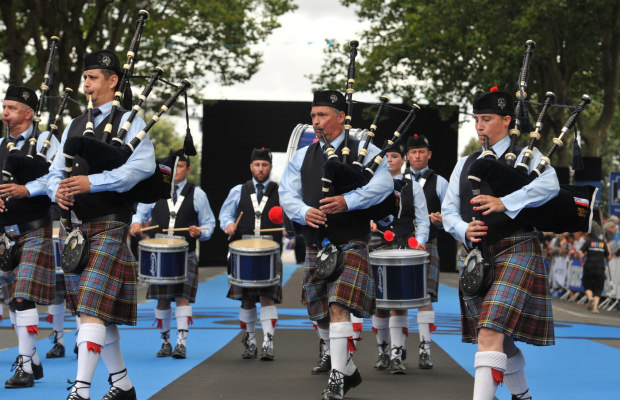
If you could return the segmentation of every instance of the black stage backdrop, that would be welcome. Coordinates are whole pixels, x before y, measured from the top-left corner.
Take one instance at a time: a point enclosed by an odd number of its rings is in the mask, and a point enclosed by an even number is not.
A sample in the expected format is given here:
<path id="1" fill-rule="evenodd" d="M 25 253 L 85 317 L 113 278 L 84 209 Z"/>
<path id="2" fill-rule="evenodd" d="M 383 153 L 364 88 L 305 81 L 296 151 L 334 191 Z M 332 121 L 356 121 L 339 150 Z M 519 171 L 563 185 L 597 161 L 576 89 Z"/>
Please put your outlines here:
<path id="1" fill-rule="evenodd" d="M 249 167 L 249 159 L 253 148 L 267 147 L 276 152 L 286 152 L 291 134 L 298 123 L 311 124 L 309 115 L 311 106 L 311 102 L 255 101 L 208 101 L 204 103 L 201 187 L 205 190 L 217 220 L 222 205 L 232 187 L 251 178 Z M 458 115 L 458 107 L 445 107 L 441 109 L 422 107 L 404 139 L 414 133 L 424 134 L 429 139 L 433 152 L 430 166 L 448 180 L 457 159 L 458 135 L 457 131 Z M 200 265 L 206 266 L 225 265 L 228 248 L 227 236 L 219 228 L 219 219 L 216 230 L 209 241 L 200 243 Z M 384 117 L 378 124 L 377 134 L 374 143 L 380 147 L 384 140 L 391 136 L 406 115 L 406 111 L 390 109 L 384 113 Z M 456 252 L 454 242 L 449 235 L 445 234 L 440 236 L 441 269 L 445 271 L 455 271 L 455 262 Z M 376 106 L 355 103 L 352 119 L 354 127 L 368 128 L 376 110 Z M 402 109 L 407 107 L 403 105 L 393 105 Z M 443 121 L 440 115 L 445 116 Z"/>

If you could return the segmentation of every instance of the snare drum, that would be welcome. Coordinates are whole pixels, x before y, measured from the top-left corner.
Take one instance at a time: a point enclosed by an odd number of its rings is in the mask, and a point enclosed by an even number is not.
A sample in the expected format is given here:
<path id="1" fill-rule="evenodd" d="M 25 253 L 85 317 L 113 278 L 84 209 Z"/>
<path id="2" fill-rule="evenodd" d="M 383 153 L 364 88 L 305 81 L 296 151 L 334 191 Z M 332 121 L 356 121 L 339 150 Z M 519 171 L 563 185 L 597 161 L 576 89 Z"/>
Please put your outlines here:
<path id="1" fill-rule="evenodd" d="M 386 309 L 404 309 L 424 307 L 431 304 L 431 299 L 426 290 L 427 272 L 427 265 L 429 261 L 429 254 L 423 250 L 404 249 L 375 250 L 368 255 L 375 282 L 377 308 Z"/>
<path id="2" fill-rule="evenodd" d="M 188 250 L 189 244 L 184 239 L 168 238 L 152 238 L 139 241 L 139 269 L 138 278 L 141 283 L 152 284 L 169 284 L 182 283 L 186 281 L 187 275 Z"/>
<path id="3" fill-rule="evenodd" d="M 318 140 L 312 126 L 308 124 L 298 124 L 292 131 L 287 150 L 287 160 L 290 160 L 296 151 L 313 143 Z M 354 128 L 350 130 L 350 137 L 362 142 L 366 139 L 368 130 L 364 129 L 360 129 Z M 354 158 L 358 158 L 356 154 Z"/>
<path id="4" fill-rule="evenodd" d="M 58 276 L 60 274 L 64 275 L 64 272 L 61 266 L 61 252 L 60 247 L 59 232 L 60 228 L 54 225 L 52 229 L 52 234 L 54 258 L 55 266 L 55 272 Z"/>
<path id="5" fill-rule="evenodd" d="M 229 284 L 250 288 L 274 286 L 280 282 L 280 276 L 277 272 L 277 265 L 280 247 L 277 242 L 270 240 L 255 238 L 253 239 L 244 239 L 231 242 L 229 246 L 230 256 Z"/>

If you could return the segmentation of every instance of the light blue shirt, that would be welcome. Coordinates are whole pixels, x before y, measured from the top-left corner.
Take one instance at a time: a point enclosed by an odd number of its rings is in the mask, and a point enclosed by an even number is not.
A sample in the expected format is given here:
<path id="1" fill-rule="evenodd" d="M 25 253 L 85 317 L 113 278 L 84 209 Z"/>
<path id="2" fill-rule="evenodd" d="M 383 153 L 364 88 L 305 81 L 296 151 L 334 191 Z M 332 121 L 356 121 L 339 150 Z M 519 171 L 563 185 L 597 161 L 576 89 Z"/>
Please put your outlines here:
<path id="1" fill-rule="evenodd" d="M 559 192 L 559 184 L 555 170 L 548 165 L 542 175 L 520 189 L 500 198 L 506 209 L 505 214 L 513 220 L 522 209 L 536 207 L 543 204 L 557 196 Z M 451 175 L 446 196 L 442 204 L 442 216 L 444 229 L 448 232 L 458 241 L 471 245 L 465 236 L 468 222 L 462 220 L 460 212 L 460 203 L 459 184 L 462 169 L 468 156 L 459 159 Z M 507 136 L 491 147 L 496 153 L 501 155 L 508 149 L 511 139 Z M 535 148 L 534 155 L 530 165 L 537 166 L 543 154 Z M 520 162 L 523 156 L 523 148 L 515 163 L 515 167 Z"/>
<path id="2" fill-rule="evenodd" d="M 96 174 L 88 175 L 91 193 L 107 191 L 112 191 L 123 193 L 128 191 L 141 181 L 146 179 L 153 174 L 155 167 L 155 160 L 154 148 L 147 133 L 125 164 L 112 170 L 107 170 Z M 48 195 L 54 202 L 59 182 L 65 178 L 65 158 L 62 151 L 59 151 L 50 169 L 47 191 Z M 140 117 L 136 116 L 125 138 L 124 144 L 129 142 L 147 125 Z M 112 107 L 112 101 L 98 107 L 103 112 L 93 120 L 95 128 L 101 123 L 107 121 Z M 67 126 L 63 133 L 60 145 L 60 149 L 64 148 L 64 144 L 73 120 Z M 126 112 L 122 117 L 119 126 L 126 121 L 130 113 Z"/>
<path id="3" fill-rule="evenodd" d="M 195 186 L 193 198 L 194 209 L 198 215 L 199 226 L 203 227 L 207 226 L 210 229 L 202 230 L 199 239 L 201 241 L 207 241 L 211 236 L 215 227 L 215 218 L 206 194 L 200 187 Z M 143 226 L 151 218 L 152 210 L 154 209 L 155 203 L 145 204 L 147 203 L 139 203 L 136 212 L 132 218 L 132 223 L 139 223 Z M 181 193 L 187 182 L 187 180 L 185 179 L 179 183 L 176 192 L 177 196 Z"/>
<path id="4" fill-rule="evenodd" d="M 444 199 L 448 188 L 448 181 L 440 175 L 436 174 L 437 177 L 435 190 L 439 199 L 442 204 Z M 428 166 L 419 171 L 416 171 L 412 168 L 410 168 L 412 180 L 416 181 L 415 180 L 414 173 L 419 172 L 422 176 L 429 169 Z"/>
<path id="5" fill-rule="evenodd" d="M 49 135 L 49 131 L 42 131 L 39 136 L 36 147 L 36 151 L 40 152 L 43 146 L 43 142 L 48 138 L 50 142 L 50 146 L 47 151 L 46 158 L 49 162 L 54 156 L 59 146 L 59 143 L 55 136 L 48 137 Z M 25 184 L 26 187 L 31 197 L 33 197 L 46 194 L 47 186 L 47 174 L 45 175 Z M 28 129 L 18 135 L 25 139 L 15 143 L 16 147 L 21 150 L 24 145 L 28 144 L 28 140 L 31 138 L 33 131 L 33 127 L 31 124 Z M 0 147 L 5 139 L 4 137 L 0 139 Z"/>
<path id="6" fill-rule="evenodd" d="M 306 226 L 305 217 L 306 213 L 311 207 L 303 202 L 302 195 L 301 169 L 308 147 L 297 150 L 286 167 L 280 183 L 279 192 L 280 202 L 287 216 L 293 221 Z M 343 195 L 349 211 L 368 208 L 383 201 L 393 190 L 393 181 L 385 158 L 384 157 L 371 180 L 365 185 Z M 368 148 L 368 152 L 364 160 L 364 166 L 381 151 L 371 143 Z M 330 143 L 337 149 L 344 139 L 344 132 Z M 317 170 L 317 174 L 322 173 Z"/>
<path id="7" fill-rule="evenodd" d="M 242 184 L 239 184 L 232 188 L 222 206 L 219 215 L 220 227 L 224 232 L 227 225 L 236 222 L 236 213 L 239 203 L 241 194 Z M 259 191 L 256 186 L 259 182 L 254 178 L 252 178 L 253 183 L 255 191 Z M 264 182 L 262 182 L 264 186 L 263 190 L 265 190 L 270 180 L 268 177 Z"/>

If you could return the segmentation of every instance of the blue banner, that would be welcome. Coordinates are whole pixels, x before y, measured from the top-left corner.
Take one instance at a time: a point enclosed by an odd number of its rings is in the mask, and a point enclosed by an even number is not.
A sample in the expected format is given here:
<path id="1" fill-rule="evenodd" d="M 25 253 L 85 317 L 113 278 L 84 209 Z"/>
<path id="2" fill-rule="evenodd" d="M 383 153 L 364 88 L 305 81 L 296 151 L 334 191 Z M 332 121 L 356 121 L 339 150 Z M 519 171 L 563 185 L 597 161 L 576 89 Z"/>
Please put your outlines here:
<path id="1" fill-rule="evenodd" d="M 609 181 L 610 193 L 609 198 L 610 210 L 609 215 L 615 215 L 620 216 L 620 172 L 611 172 Z"/>

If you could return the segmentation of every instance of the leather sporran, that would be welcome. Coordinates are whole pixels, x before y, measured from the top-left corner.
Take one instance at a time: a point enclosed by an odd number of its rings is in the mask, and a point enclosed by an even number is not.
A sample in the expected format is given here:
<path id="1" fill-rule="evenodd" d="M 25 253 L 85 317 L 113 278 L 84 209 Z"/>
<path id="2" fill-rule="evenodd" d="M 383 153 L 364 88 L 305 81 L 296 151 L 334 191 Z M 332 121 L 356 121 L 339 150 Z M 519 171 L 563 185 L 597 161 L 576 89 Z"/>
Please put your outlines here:
<path id="1" fill-rule="evenodd" d="M 318 251 L 315 272 L 316 279 L 324 280 L 328 282 L 333 282 L 339 277 L 344 269 L 344 258 L 343 253 L 339 248 L 339 247 L 333 244 L 329 244 Z"/>
<path id="2" fill-rule="evenodd" d="M 63 250 L 61 256 L 61 267 L 65 273 L 78 274 L 82 272 L 88 261 L 89 250 L 87 241 L 80 230 L 76 229 L 69 234 L 65 241 Z"/>
<path id="3" fill-rule="evenodd" d="M 8 272 L 15 268 L 15 258 L 14 254 L 15 250 L 15 243 L 14 245 L 4 233 L 0 237 L 0 271 Z"/>
<path id="4" fill-rule="evenodd" d="M 468 255 L 465 260 L 464 268 L 460 277 L 460 287 L 464 294 L 468 296 L 484 296 L 488 291 L 494 279 L 493 267 L 492 263 L 484 258 L 480 250 L 475 247 Z"/>

